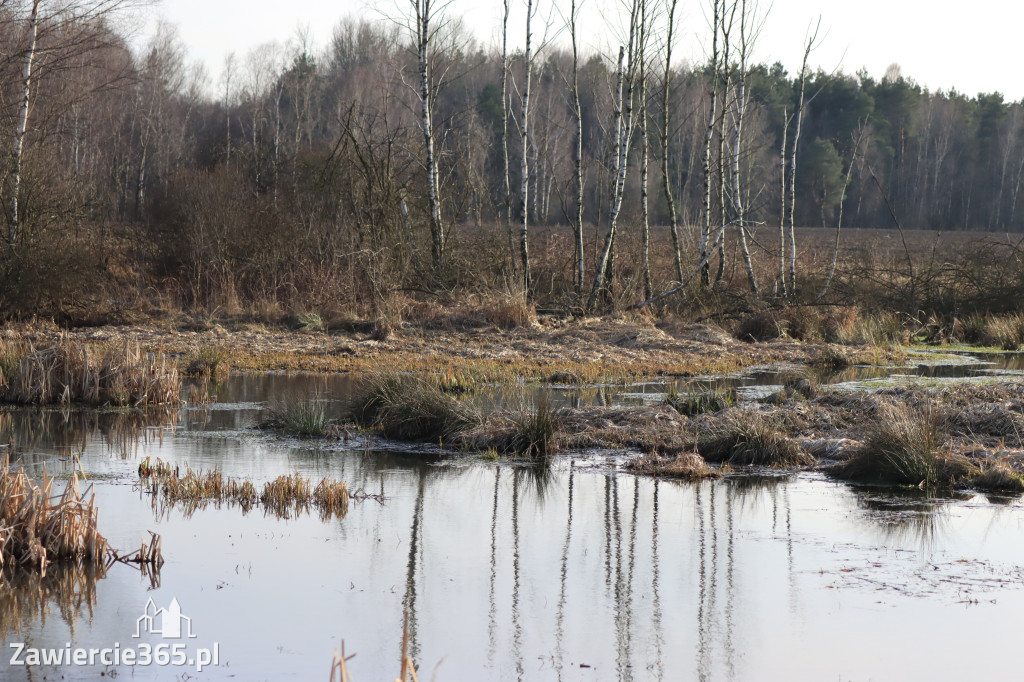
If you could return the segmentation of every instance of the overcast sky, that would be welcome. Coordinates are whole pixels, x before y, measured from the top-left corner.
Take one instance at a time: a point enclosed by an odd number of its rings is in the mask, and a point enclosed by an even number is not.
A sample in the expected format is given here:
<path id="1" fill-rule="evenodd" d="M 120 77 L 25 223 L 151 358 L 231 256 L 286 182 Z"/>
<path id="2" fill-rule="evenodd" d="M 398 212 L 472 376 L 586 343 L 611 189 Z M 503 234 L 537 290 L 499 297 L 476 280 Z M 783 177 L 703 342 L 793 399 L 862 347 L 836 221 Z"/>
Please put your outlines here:
<path id="1" fill-rule="evenodd" d="M 954 88 L 969 95 L 999 90 L 1011 101 L 1024 97 L 1024 74 L 1021 69 L 1020 31 L 1024 23 L 1024 4 L 1011 0 L 944 0 L 865 0 L 824 2 L 807 0 L 762 0 L 764 27 L 755 51 L 755 61 L 781 61 L 791 73 L 798 72 L 806 30 L 821 17 L 820 47 L 812 54 L 811 63 L 830 71 L 839 68 L 850 74 L 865 66 L 871 75 L 880 79 L 890 63 L 899 63 L 904 75 L 933 90 Z M 295 35 L 297 26 L 307 25 L 318 47 L 325 46 L 337 21 L 346 16 L 361 16 L 377 20 L 407 6 L 409 0 L 292 0 L 161 0 L 153 12 L 175 25 L 192 58 L 205 62 L 213 83 L 228 52 L 235 51 L 242 59 L 249 49 L 264 42 L 286 42 Z M 615 24 L 621 0 L 583 0 L 583 34 L 586 48 L 610 53 L 620 30 Z M 679 0 L 683 22 L 677 53 L 681 59 L 702 60 L 709 30 L 704 11 L 708 0 Z M 452 0 L 449 11 L 463 17 L 481 44 L 496 44 L 502 0 Z M 520 45 L 525 0 L 513 0 L 513 22 L 510 39 Z M 538 0 L 543 14 L 549 10 L 552 0 Z M 138 36 L 141 43 L 152 28 L 152 21 Z M 568 6 L 568 0 L 557 0 L 559 6 Z"/>

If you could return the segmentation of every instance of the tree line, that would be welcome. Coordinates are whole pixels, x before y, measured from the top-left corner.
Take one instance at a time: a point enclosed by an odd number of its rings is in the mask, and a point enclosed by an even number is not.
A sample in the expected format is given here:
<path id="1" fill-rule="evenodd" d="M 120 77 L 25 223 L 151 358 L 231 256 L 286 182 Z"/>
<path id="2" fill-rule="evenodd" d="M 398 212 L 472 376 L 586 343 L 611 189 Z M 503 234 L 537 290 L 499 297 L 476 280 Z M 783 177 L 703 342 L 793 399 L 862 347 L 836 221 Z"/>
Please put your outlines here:
<path id="1" fill-rule="evenodd" d="M 9 314 L 88 303 L 116 281 L 122 290 L 152 291 L 192 306 L 340 301 L 380 308 L 396 289 L 439 290 L 486 278 L 534 299 L 590 310 L 651 301 L 689 287 L 721 287 L 731 262 L 744 273 L 742 287 L 756 297 L 790 299 L 811 294 L 800 283 L 798 226 L 831 229 L 868 227 L 1020 232 L 1024 226 L 1024 117 L 1020 102 L 1006 102 L 1000 93 L 929 92 L 892 65 L 883 78 L 810 69 L 817 28 L 793 37 L 804 47 L 800 72 L 752 58 L 765 15 L 754 0 L 705 0 L 707 60 L 692 65 L 674 58 L 681 8 L 677 0 L 629 0 L 610 22 L 621 43 L 611 55 L 583 51 L 576 25 L 587 4 L 580 0 L 504 0 L 499 45 L 483 46 L 439 0 L 406 0 L 391 20 L 344 18 L 322 49 L 303 35 L 226 58 L 217 80 L 193 64 L 172 27 L 163 25 L 143 49 L 132 49 L 116 18 L 132 5 L 125 0 L 0 0 L 0 146 L 6 154 L 0 174 L 4 222 L 0 298 Z M 509 18 L 525 11 L 525 35 L 509 35 Z M 547 252 L 537 252 L 531 237 L 544 236 Z"/>

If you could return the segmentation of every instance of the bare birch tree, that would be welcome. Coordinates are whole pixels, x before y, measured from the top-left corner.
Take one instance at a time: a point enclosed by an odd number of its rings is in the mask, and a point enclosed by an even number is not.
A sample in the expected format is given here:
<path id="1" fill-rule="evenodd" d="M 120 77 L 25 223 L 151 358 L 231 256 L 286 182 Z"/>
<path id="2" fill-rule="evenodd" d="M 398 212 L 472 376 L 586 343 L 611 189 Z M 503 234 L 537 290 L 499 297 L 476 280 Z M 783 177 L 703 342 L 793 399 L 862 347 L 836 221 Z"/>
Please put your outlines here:
<path id="1" fill-rule="evenodd" d="M 792 296 L 796 294 L 796 256 L 795 223 L 797 153 L 803 122 L 808 61 L 810 54 L 814 47 L 820 26 L 820 17 L 817 24 L 807 38 L 801 67 L 798 106 L 794 114 L 796 119 L 793 141 L 789 158 L 788 193 L 789 213 L 788 217 L 789 243 L 789 281 L 788 294 Z"/>
<path id="2" fill-rule="evenodd" d="M 571 90 L 573 114 L 576 128 L 574 152 L 574 164 L 576 188 L 576 211 L 574 229 L 574 251 L 575 269 L 574 276 L 576 298 L 581 298 L 584 278 L 583 214 L 584 208 L 583 143 L 583 117 L 579 93 L 579 55 L 577 31 L 577 22 L 579 7 L 577 0 L 571 0 L 570 17 L 569 17 L 573 67 Z"/>
<path id="3" fill-rule="evenodd" d="M 531 29 L 531 23 L 534 13 L 534 7 L 533 0 L 527 0 L 526 30 L 525 37 L 525 80 L 522 92 L 522 106 L 521 135 L 522 145 L 521 168 L 521 212 L 520 251 L 524 291 L 528 297 L 532 286 L 529 256 L 528 237 L 529 209 L 529 188 L 530 176 L 529 155 L 531 138 L 530 133 L 530 94 L 533 64 L 532 60 Z"/>
<path id="4" fill-rule="evenodd" d="M 734 104 L 734 124 L 731 177 L 734 219 L 738 225 L 741 250 L 750 288 L 754 295 L 758 296 L 758 287 L 750 255 L 746 233 L 745 207 L 740 176 L 740 159 L 742 152 L 743 125 L 746 112 L 746 88 L 748 61 L 753 43 L 760 28 L 756 0 L 748 7 L 748 0 L 740 0 L 740 26 L 737 92 Z"/>
<path id="5" fill-rule="evenodd" d="M 719 28 L 725 0 L 712 0 L 712 24 L 713 32 L 711 57 L 709 66 L 711 73 L 711 90 L 709 94 L 709 108 L 705 130 L 704 150 L 702 170 L 703 178 L 703 192 L 701 234 L 699 255 L 704 263 L 700 281 L 705 285 L 710 285 L 710 274 L 706 258 L 712 223 L 712 185 L 711 148 L 718 116 L 717 105 L 720 69 L 719 52 Z"/>
<path id="6" fill-rule="evenodd" d="M 39 11 L 41 0 L 33 0 L 28 23 L 28 44 L 25 50 L 20 87 L 20 98 L 13 146 L 8 174 L 7 203 L 8 243 L 12 247 L 17 243 L 19 236 L 19 201 L 20 197 L 25 136 L 27 132 L 31 98 L 33 64 L 35 60 L 39 25 Z"/>
<path id="7" fill-rule="evenodd" d="M 503 0 L 502 39 L 501 91 L 502 103 L 502 134 L 501 138 L 503 166 L 505 217 L 509 247 L 509 254 L 513 269 L 516 268 L 515 248 L 512 221 L 512 200 L 508 143 L 509 121 L 509 100 L 508 83 L 509 67 L 508 44 L 508 22 L 510 11 L 510 0 Z"/>
<path id="8" fill-rule="evenodd" d="M 613 114 L 613 172 L 612 193 L 609 212 L 609 225 L 597 263 L 593 286 L 586 306 L 586 310 L 592 310 L 610 279 L 614 245 L 628 167 L 628 154 L 633 128 L 633 98 L 637 39 L 641 5 L 646 0 L 632 0 L 630 11 L 627 45 L 620 46 L 616 75 L 616 96 Z"/>
<path id="9" fill-rule="evenodd" d="M 435 0 L 409 0 L 412 8 L 418 59 L 419 95 L 425 152 L 424 164 L 426 168 L 432 263 L 435 272 L 440 272 L 443 262 L 445 245 L 439 184 L 439 174 L 435 148 L 433 120 L 433 94 L 434 84 L 430 57 L 438 22 L 442 19 L 443 13 L 449 3 Z"/>
<path id="10" fill-rule="evenodd" d="M 672 52 L 675 34 L 675 19 L 678 0 L 667 0 L 667 31 L 665 49 L 662 100 L 662 116 L 660 133 L 661 167 L 664 193 L 669 213 L 670 229 L 674 252 L 677 283 L 683 280 L 683 270 L 676 200 L 673 194 L 669 168 L 669 147 L 671 120 L 670 111 L 670 97 L 672 77 Z"/>

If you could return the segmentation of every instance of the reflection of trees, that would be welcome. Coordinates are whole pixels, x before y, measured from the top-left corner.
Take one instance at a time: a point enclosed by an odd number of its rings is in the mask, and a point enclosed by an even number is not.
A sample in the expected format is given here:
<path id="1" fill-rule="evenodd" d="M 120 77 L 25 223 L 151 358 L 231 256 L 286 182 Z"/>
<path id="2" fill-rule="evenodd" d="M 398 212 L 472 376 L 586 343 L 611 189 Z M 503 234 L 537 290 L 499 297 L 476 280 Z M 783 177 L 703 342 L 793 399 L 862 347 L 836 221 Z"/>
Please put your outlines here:
<path id="1" fill-rule="evenodd" d="M 35 408 L 31 409 L 12 409 L 0 411 L 0 442 L 9 443 L 15 454 L 19 454 L 26 466 L 35 462 L 28 458 L 28 453 L 44 450 L 54 450 L 60 456 L 67 457 L 84 450 L 93 440 L 103 440 L 109 448 L 123 458 L 134 456 L 139 446 L 148 443 L 148 427 L 174 426 L 177 422 L 180 412 L 176 409 L 157 408 L 116 410 Z"/>
<path id="2" fill-rule="evenodd" d="M 0 635 L 7 641 L 12 635 L 25 632 L 36 620 L 44 624 L 55 606 L 62 621 L 69 626 L 73 639 L 77 620 L 83 610 L 87 611 L 91 622 L 96 601 L 96 582 L 105 577 L 106 569 L 102 566 L 88 566 L 52 564 L 44 575 L 37 571 L 14 571 L 7 569 L 0 572 Z"/>

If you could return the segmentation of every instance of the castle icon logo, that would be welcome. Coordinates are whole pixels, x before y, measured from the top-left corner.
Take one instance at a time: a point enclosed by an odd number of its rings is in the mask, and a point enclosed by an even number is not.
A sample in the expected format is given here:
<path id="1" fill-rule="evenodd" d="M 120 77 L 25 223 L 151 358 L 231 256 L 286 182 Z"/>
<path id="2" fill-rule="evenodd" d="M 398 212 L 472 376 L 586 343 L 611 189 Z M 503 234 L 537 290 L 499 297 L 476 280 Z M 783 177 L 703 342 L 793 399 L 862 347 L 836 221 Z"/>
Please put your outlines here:
<path id="1" fill-rule="evenodd" d="M 152 598 L 149 598 L 145 607 L 144 614 L 137 619 L 136 633 L 132 637 L 139 638 L 144 632 L 154 635 L 161 635 L 163 639 L 196 638 L 192 632 L 191 618 L 183 614 L 177 599 L 173 598 L 171 604 L 166 608 L 157 608 Z"/>

